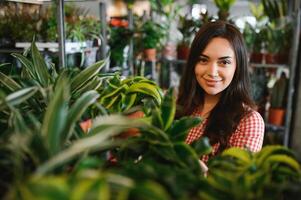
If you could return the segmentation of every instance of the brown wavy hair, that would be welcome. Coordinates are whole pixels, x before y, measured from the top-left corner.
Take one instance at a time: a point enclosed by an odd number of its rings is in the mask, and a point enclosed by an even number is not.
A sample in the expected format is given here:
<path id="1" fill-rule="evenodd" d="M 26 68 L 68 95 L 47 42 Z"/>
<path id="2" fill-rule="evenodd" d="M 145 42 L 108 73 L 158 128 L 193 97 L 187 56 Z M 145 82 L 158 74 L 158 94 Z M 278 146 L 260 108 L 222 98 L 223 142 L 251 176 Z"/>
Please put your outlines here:
<path id="1" fill-rule="evenodd" d="M 223 21 L 217 21 L 215 22 L 210 22 L 202 26 L 196 34 L 191 46 L 190 54 L 188 58 L 186 67 L 182 76 L 180 84 L 177 102 L 177 117 L 191 115 L 194 110 L 204 102 L 204 90 L 199 85 L 196 79 L 194 70 L 200 55 L 205 49 L 209 42 L 214 38 L 219 37 L 228 40 L 234 50 L 236 61 L 236 70 L 232 81 L 228 87 L 223 91 L 220 100 L 211 112 L 203 135 L 209 138 L 211 145 L 218 143 L 220 143 L 220 147 L 218 153 L 227 148 L 227 144 L 230 136 L 236 129 L 241 119 L 249 112 L 250 108 L 254 108 L 255 106 L 250 93 L 250 81 L 248 71 L 248 60 L 246 47 L 242 36 L 239 30 L 233 25 Z"/>

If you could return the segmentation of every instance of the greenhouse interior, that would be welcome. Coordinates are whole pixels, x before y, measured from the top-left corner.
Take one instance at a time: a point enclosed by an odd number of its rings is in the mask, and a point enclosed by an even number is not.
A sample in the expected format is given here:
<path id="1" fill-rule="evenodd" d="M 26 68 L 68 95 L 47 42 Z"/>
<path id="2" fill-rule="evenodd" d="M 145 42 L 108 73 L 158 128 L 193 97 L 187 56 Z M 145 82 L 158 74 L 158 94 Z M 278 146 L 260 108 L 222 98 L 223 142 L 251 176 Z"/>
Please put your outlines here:
<path id="1" fill-rule="evenodd" d="M 0 188 L 0 199 L 36 199 L 165 200 L 220 200 L 237 199 L 248 200 L 261 199 L 282 200 L 301 199 L 301 50 L 300 37 L 301 15 L 301 0 L 1 0 L 0 5 Z"/>

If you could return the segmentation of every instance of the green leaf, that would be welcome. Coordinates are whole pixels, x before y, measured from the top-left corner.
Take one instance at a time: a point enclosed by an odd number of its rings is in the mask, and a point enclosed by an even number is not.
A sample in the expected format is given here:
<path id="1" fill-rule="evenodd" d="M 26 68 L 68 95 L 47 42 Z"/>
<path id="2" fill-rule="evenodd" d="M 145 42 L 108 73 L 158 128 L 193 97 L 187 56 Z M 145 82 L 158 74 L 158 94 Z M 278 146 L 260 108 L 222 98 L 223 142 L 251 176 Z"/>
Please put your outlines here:
<path id="1" fill-rule="evenodd" d="M 138 94 L 134 93 L 129 95 L 124 95 L 124 97 L 122 99 L 122 110 L 120 111 L 126 111 L 130 109 L 134 104 L 136 100 L 137 96 L 137 95 Z"/>
<path id="2" fill-rule="evenodd" d="M 232 157 L 236 159 L 244 164 L 249 164 L 251 161 L 251 153 L 243 149 L 235 147 L 231 147 L 233 148 L 225 149 L 227 150 L 223 151 L 222 156 L 227 156 Z"/>
<path id="3" fill-rule="evenodd" d="M 6 75 L 1 72 L 0 73 L 0 82 L 10 90 L 13 92 L 17 90 L 21 89 L 21 86 L 11 78 L 10 77 Z"/>
<path id="4" fill-rule="evenodd" d="M 211 147 L 209 139 L 207 137 L 203 137 L 203 138 L 196 140 L 191 144 L 191 146 L 196 152 L 199 157 L 203 156 L 204 155 L 208 154 L 212 152 L 212 147 Z"/>
<path id="5" fill-rule="evenodd" d="M 166 94 L 161 105 L 161 114 L 164 127 L 163 130 L 166 131 L 169 129 L 174 119 L 175 114 L 176 110 L 176 103 L 175 98 L 173 93 L 173 89 L 169 89 Z"/>
<path id="6" fill-rule="evenodd" d="M 105 100 L 108 99 L 118 96 L 120 96 L 121 99 L 120 93 L 121 93 L 125 92 L 128 88 L 128 86 L 126 85 L 122 85 L 122 86 L 109 93 L 105 95 L 100 97 L 100 103 L 104 103 Z"/>
<path id="7" fill-rule="evenodd" d="M 73 97 L 80 96 L 81 94 L 90 90 L 97 90 L 102 84 L 102 79 L 96 76 L 94 78 L 82 87 L 77 90 L 74 94 Z"/>
<path id="8" fill-rule="evenodd" d="M 161 95 L 158 91 L 157 87 L 151 84 L 145 83 L 134 83 L 136 84 L 132 84 L 126 92 L 127 94 L 134 93 L 140 93 L 148 95 L 153 97 L 156 101 L 158 105 L 160 105 L 162 100 L 160 99 L 162 99 Z"/>
<path id="9" fill-rule="evenodd" d="M 20 199 L 49 199 L 50 196 L 54 199 L 58 199 L 67 200 L 68 198 L 69 189 L 67 183 L 66 178 L 63 176 L 47 176 L 42 178 L 32 177 L 31 179 L 25 186 L 21 186 L 21 190 L 20 188 L 22 198 Z"/>
<path id="10" fill-rule="evenodd" d="M 42 86 L 48 86 L 50 82 L 51 77 L 50 76 L 48 70 L 48 68 L 43 58 L 37 48 L 34 42 L 32 42 L 31 47 L 31 54 L 33 62 L 33 66 L 36 73 L 38 79 Z"/>
<path id="11" fill-rule="evenodd" d="M 166 200 L 170 199 L 169 195 L 168 194 L 161 185 L 155 182 L 151 181 L 148 181 L 144 182 L 136 184 L 134 188 L 130 191 L 130 195 L 129 199 L 134 199 L 153 200 Z"/>
<path id="12" fill-rule="evenodd" d="M 276 164 L 283 164 L 291 168 L 296 172 L 300 174 L 300 166 L 298 162 L 292 158 L 286 155 L 271 155 L 264 161 L 266 162 L 262 165 L 267 169 L 271 169 L 271 165 Z"/>
<path id="13" fill-rule="evenodd" d="M 183 141 L 185 140 L 190 129 L 196 126 L 202 122 L 202 120 L 200 117 L 196 117 L 186 116 L 187 117 L 182 117 L 182 118 L 173 122 L 173 123 L 169 130 L 168 128 L 167 134 L 168 133 L 172 141 Z"/>
<path id="14" fill-rule="evenodd" d="M 62 144 L 62 138 L 61 138 L 63 130 L 66 125 L 68 109 L 69 93 L 69 87 L 68 83 L 66 79 L 60 79 L 60 80 L 47 108 L 44 116 L 42 128 L 42 134 L 43 136 L 47 141 L 51 156 L 59 152 L 61 148 L 60 144 Z"/>
<path id="15" fill-rule="evenodd" d="M 199 158 L 195 151 L 187 144 L 183 142 L 179 142 L 174 144 L 174 149 L 176 152 L 181 161 L 185 162 L 186 166 L 187 167 L 191 169 L 196 171 L 201 172 L 201 168 L 199 162 Z"/>
<path id="16" fill-rule="evenodd" d="M 39 82 L 40 83 L 38 76 L 37 77 L 37 72 L 35 70 L 33 63 L 28 59 L 24 56 L 20 54 L 16 53 L 13 53 L 12 56 L 13 56 L 19 60 L 23 65 L 25 67 L 26 71 L 31 77 L 32 78 Z"/>
<path id="17" fill-rule="evenodd" d="M 107 60 L 102 60 L 88 67 L 75 76 L 71 81 L 71 91 L 72 95 L 74 93 L 85 84 L 88 82 L 98 74 L 102 67 L 106 64 Z"/>
<path id="18" fill-rule="evenodd" d="M 38 88 L 36 87 L 30 87 L 28 88 L 22 89 L 17 91 L 13 93 L 8 95 L 5 99 L 5 103 L 9 106 L 15 106 L 20 104 L 24 102 L 34 95 L 38 90 Z M 0 107 L 3 106 L 2 104 Z"/>
<path id="19" fill-rule="evenodd" d="M 64 142 L 70 138 L 75 125 L 76 121 L 78 121 L 87 108 L 95 102 L 99 96 L 99 95 L 96 91 L 92 91 L 92 90 L 85 93 L 78 99 L 76 101 L 72 106 L 69 111 L 68 113 L 67 120 L 65 124 L 64 130 L 61 137 L 62 138 L 61 143 L 62 146 Z"/>
<path id="20" fill-rule="evenodd" d="M 287 148 L 283 146 L 279 145 L 268 145 L 270 146 L 265 146 L 261 151 L 255 154 L 256 161 L 256 165 L 260 166 L 264 164 L 267 158 L 268 158 L 273 155 L 278 154 L 287 155 L 291 157 L 294 157 L 293 153 Z"/>
<path id="21" fill-rule="evenodd" d="M 161 114 L 159 109 L 154 109 L 152 112 L 152 125 L 158 128 L 163 130 L 164 132 L 164 122 L 163 122 Z"/>

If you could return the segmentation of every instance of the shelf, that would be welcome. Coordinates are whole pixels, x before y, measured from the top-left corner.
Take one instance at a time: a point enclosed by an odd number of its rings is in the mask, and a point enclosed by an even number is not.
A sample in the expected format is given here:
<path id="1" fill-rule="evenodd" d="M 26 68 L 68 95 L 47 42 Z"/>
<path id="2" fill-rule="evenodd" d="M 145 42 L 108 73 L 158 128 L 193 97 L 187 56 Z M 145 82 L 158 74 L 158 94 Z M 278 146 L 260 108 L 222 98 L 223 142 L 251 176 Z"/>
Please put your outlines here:
<path id="1" fill-rule="evenodd" d="M 279 126 L 267 123 L 266 122 L 265 127 L 266 131 L 280 132 L 284 132 L 285 131 L 285 127 L 283 126 Z"/>
<path id="2" fill-rule="evenodd" d="M 251 68 L 252 67 L 259 68 L 283 68 L 287 69 L 289 68 L 288 65 L 284 64 L 271 64 L 255 63 L 250 63 Z"/>
<path id="3" fill-rule="evenodd" d="M 42 3 L 48 1 L 48 2 L 52 0 L 9 0 L 7 1 L 21 3 L 36 4 L 41 4 L 39 5 L 44 4 Z"/>
<path id="4" fill-rule="evenodd" d="M 66 53 L 73 53 L 87 51 L 91 50 L 95 48 L 97 49 L 99 47 L 87 47 L 87 43 L 85 42 L 66 42 L 65 45 L 66 49 Z M 59 48 L 59 44 L 55 42 L 47 42 L 45 43 L 41 42 L 37 42 L 35 43 L 38 49 L 43 51 L 43 50 L 47 49 L 52 52 L 58 52 Z M 21 48 L 25 49 L 30 47 L 31 43 L 29 42 L 17 42 L 15 45 L 16 48 Z"/>

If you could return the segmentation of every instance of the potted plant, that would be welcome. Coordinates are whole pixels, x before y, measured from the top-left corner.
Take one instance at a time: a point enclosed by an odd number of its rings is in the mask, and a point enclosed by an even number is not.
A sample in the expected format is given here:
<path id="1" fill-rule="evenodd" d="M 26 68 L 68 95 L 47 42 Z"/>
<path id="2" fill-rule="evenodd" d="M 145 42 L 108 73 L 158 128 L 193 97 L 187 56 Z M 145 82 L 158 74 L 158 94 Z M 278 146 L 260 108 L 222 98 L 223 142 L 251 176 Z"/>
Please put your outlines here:
<path id="1" fill-rule="evenodd" d="M 229 12 L 230 8 L 236 1 L 237 0 L 214 0 L 215 5 L 217 6 L 219 10 L 218 13 L 219 20 L 222 20 L 227 21 L 227 20 L 229 16 Z"/>
<path id="2" fill-rule="evenodd" d="M 188 19 L 188 16 L 186 15 L 184 16 L 180 16 L 179 21 L 179 26 L 178 28 L 179 30 L 182 34 L 182 38 L 179 44 L 178 43 L 177 52 L 178 53 L 177 55 L 178 59 L 185 60 L 188 58 L 190 48 L 189 48 L 191 41 L 191 39 L 193 35 L 196 31 L 197 26 L 196 28 L 195 21 L 192 19 Z"/>
<path id="3" fill-rule="evenodd" d="M 286 100 L 288 89 L 288 79 L 285 74 L 284 72 L 283 72 L 278 80 L 277 79 L 272 89 L 270 99 L 270 105 L 268 122 L 279 126 L 283 125 L 285 110 L 286 104 Z"/>
<path id="4" fill-rule="evenodd" d="M 142 44 L 144 51 L 144 57 L 146 61 L 155 61 L 156 59 L 156 49 L 159 48 L 162 42 L 162 40 L 164 36 L 164 28 L 159 24 L 151 20 L 146 20 L 142 25 L 140 30 L 141 32 L 141 36 Z"/>

